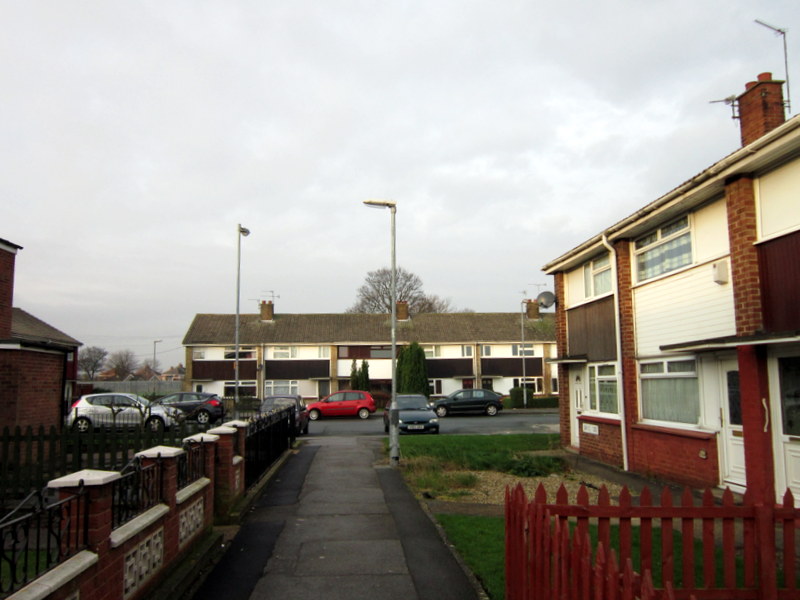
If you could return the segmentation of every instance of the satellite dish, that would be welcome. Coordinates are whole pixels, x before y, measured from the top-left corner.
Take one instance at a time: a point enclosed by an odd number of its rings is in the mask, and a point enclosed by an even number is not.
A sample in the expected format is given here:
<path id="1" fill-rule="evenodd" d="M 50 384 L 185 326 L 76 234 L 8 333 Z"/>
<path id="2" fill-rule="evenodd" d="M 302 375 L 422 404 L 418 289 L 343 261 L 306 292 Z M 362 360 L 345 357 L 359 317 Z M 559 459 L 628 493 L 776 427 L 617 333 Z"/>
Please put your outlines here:
<path id="1" fill-rule="evenodd" d="M 552 292 L 548 291 L 542 291 L 537 297 L 537 301 L 538 305 L 542 308 L 549 308 L 554 305 L 556 301 L 556 297 Z"/>

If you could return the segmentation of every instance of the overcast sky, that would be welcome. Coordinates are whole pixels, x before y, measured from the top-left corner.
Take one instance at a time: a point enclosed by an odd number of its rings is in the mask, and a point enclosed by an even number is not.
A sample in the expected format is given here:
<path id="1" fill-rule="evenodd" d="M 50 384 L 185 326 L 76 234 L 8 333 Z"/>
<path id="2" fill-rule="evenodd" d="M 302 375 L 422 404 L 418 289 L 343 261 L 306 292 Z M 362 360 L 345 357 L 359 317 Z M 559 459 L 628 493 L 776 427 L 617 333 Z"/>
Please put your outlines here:
<path id="1" fill-rule="evenodd" d="M 800 94 L 800 2 L 793 0 L 596 0 L 555 2 L 511 0 L 78 1 L 0 0 L 0 237 L 25 247 L 17 254 L 15 304 L 88 345 L 132 350 L 142 359 L 152 357 L 154 339 L 162 368 L 183 360 L 181 341 L 196 313 L 235 313 L 237 222 L 253 232 L 241 242 L 241 312 L 255 312 L 259 300 L 275 299 L 277 313 L 341 312 L 351 305 L 367 271 L 389 266 L 389 213 L 362 206 L 365 198 L 397 201 L 397 264 L 421 276 L 426 291 L 449 299 L 455 307 L 488 312 L 519 311 L 521 299 L 553 286 L 539 269 L 548 262 L 706 168 L 739 146 L 739 128 L 727 105 L 709 103 L 740 92 L 763 71 L 784 78 L 783 39 L 754 18 L 788 30 L 790 79 Z"/>

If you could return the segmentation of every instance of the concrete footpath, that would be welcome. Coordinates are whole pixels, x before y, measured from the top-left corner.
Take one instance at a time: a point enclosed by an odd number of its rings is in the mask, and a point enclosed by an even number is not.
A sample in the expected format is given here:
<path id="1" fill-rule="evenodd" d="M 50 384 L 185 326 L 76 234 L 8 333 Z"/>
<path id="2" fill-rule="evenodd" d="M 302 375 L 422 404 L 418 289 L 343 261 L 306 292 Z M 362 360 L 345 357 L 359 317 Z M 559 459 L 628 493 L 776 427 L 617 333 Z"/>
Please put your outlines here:
<path id="1" fill-rule="evenodd" d="M 305 439 L 298 452 L 288 459 L 256 502 L 223 557 L 194 596 L 193 600 L 299 599 L 354 600 L 469 600 L 481 597 L 476 587 L 442 539 L 436 527 L 405 485 L 398 470 L 377 464 L 381 456 L 381 437 L 314 437 Z"/>

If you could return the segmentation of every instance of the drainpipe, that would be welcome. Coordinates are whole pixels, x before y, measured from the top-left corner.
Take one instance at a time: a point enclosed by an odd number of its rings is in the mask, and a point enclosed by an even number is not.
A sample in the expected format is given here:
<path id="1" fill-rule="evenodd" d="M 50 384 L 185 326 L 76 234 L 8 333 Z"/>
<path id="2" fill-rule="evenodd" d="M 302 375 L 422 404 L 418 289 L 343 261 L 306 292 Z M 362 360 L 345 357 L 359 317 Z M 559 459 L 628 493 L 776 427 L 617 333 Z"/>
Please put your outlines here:
<path id="1" fill-rule="evenodd" d="M 617 360 L 617 393 L 618 405 L 620 409 L 621 427 L 621 437 L 623 456 L 623 468 L 626 472 L 629 466 L 627 440 L 627 419 L 626 415 L 624 394 L 622 393 L 624 389 L 624 382 L 622 370 L 623 359 L 622 354 L 621 327 L 621 319 L 619 307 L 619 285 L 617 273 L 617 254 L 615 249 L 608 241 L 607 235 L 603 232 L 602 237 L 602 243 L 608 250 L 611 256 L 612 280 L 614 299 L 615 329 L 615 337 Z"/>

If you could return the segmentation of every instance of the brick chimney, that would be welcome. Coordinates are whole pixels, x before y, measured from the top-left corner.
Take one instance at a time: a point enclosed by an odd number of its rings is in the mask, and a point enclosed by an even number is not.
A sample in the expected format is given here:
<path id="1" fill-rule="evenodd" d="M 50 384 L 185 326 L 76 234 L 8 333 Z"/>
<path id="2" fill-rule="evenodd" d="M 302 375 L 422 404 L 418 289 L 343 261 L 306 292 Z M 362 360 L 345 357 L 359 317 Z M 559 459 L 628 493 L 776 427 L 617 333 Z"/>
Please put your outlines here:
<path id="1" fill-rule="evenodd" d="M 782 93 L 782 86 L 784 82 L 772 79 L 772 73 L 766 72 L 759 75 L 757 81 L 747 83 L 745 92 L 737 98 L 740 123 L 742 145 L 746 146 L 779 126 L 785 122 L 784 100 Z"/>
<path id="2" fill-rule="evenodd" d="M 262 301 L 260 305 L 260 320 L 263 321 L 270 322 L 274 321 L 274 306 L 272 301 Z"/>
<path id="3" fill-rule="evenodd" d="M 539 308 L 539 303 L 535 300 L 527 299 L 525 300 L 526 306 L 526 317 L 529 319 L 540 319 Z"/>
<path id="4" fill-rule="evenodd" d="M 23 248 L 5 240 L 0 239 L 0 340 L 11 338 L 12 316 L 15 262 L 17 250 Z"/>
<path id="5" fill-rule="evenodd" d="M 397 301 L 396 308 L 396 315 L 398 321 L 408 321 L 410 317 L 409 316 L 409 309 L 407 301 Z"/>

